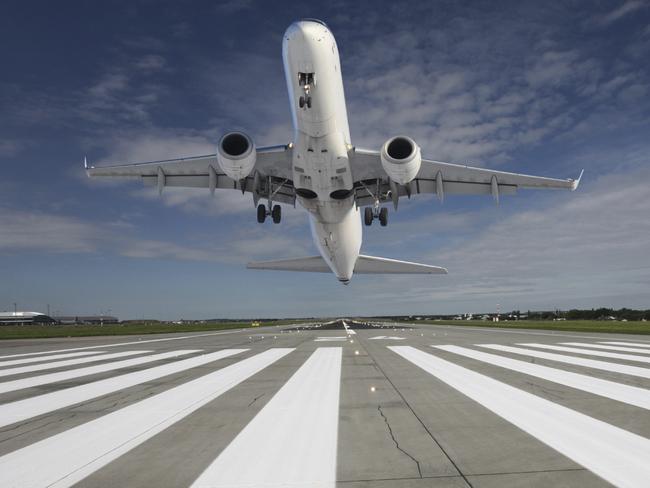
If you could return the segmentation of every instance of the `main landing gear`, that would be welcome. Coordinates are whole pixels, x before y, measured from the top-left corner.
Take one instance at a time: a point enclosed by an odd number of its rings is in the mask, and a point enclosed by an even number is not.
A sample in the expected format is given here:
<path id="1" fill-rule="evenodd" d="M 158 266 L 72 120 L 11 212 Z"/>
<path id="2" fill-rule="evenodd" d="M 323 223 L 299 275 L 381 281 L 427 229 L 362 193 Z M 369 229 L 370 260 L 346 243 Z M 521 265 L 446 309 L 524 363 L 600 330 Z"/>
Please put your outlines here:
<path id="1" fill-rule="evenodd" d="M 263 204 L 259 204 L 257 208 L 257 219 L 258 223 L 265 223 L 266 217 L 270 215 L 274 224 L 279 224 L 281 221 L 281 205 L 274 205 L 271 210 L 267 210 L 267 206 Z"/>
<path id="2" fill-rule="evenodd" d="M 365 207 L 364 212 L 364 222 L 366 226 L 371 226 L 374 219 L 379 219 L 380 225 L 384 227 L 387 226 L 388 220 L 388 208 L 384 207 L 380 208 L 377 206 L 373 208 L 369 207 Z"/>
<path id="3" fill-rule="evenodd" d="M 298 73 L 298 78 L 299 86 L 301 86 L 305 94 L 299 97 L 299 106 L 301 109 L 306 107 L 311 109 L 312 103 L 310 93 L 311 89 L 314 84 L 314 73 L 304 73 Z"/>

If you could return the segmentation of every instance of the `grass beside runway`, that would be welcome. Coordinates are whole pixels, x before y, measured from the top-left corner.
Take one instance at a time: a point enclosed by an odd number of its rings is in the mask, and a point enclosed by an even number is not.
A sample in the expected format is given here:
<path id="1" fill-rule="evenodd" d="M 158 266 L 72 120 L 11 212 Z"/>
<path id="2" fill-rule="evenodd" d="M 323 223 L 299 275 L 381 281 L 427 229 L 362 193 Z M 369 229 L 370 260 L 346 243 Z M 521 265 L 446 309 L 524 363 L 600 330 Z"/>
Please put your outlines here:
<path id="1" fill-rule="evenodd" d="M 136 323 L 95 325 L 24 325 L 0 326 L 0 339 L 18 339 L 95 336 L 132 335 L 213 331 L 247 328 L 259 328 L 252 326 L 250 321 L 244 322 L 220 322 L 201 324 Z M 273 321 L 263 322 L 260 327 L 301 323 L 305 321 L 287 321 Z"/>
<path id="2" fill-rule="evenodd" d="M 449 320 L 445 321 L 413 321 L 408 323 L 419 324 L 444 325 L 456 326 L 481 327 L 512 329 L 531 329 L 564 331 L 587 332 L 613 333 L 630 334 L 646 334 L 650 335 L 650 322 L 634 321 L 604 321 L 590 320 L 558 321 L 531 321 L 527 320 L 515 321 L 502 321 L 498 322 L 482 321 Z"/>

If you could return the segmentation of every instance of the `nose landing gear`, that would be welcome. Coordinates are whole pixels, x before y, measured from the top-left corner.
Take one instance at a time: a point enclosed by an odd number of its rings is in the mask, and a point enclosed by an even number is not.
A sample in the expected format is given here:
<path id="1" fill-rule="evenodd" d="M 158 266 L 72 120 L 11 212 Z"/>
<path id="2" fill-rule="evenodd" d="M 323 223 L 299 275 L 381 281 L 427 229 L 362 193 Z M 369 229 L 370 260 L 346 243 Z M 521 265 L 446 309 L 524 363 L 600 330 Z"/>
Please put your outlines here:
<path id="1" fill-rule="evenodd" d="M 299 86 L 303 87 L 304 95 L 299 97 L 299 107 L 302 108 L 306 107 L 311 109 L 312 103 L 310 93 L 311 89 L 314 84 L 314 73 L 305 73 L 299 72 L 298 75 Z"/>

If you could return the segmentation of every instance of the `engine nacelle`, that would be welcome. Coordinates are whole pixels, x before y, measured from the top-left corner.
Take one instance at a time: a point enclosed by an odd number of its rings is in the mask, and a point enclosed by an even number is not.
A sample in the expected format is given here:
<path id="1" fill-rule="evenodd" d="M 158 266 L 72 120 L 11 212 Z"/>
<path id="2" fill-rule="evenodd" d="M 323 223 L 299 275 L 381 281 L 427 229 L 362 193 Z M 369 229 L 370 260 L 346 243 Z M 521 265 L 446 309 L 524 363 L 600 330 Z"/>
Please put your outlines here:
<path id="1" fill-rule="evenodd" d="M 227 176 L 237 181 L 244 179 L 251 173 L 255 165 L 256 159 L 256 151 L 255 146 L 251 138 L 247 135 L 241 132 L 231 132 L 224 135 L 219 142 L 218 146 L 217 159 L 220 167 Z"/>
<path id="2" fill-rule="evenodd" d="M 404 185 L 412 181 L 416 176 L 419 171 L 421 164 L 421 154 L 420 147 L 416 144 L 414 140 L 406 136 L 397 136 L 388 140 L 382 147 L 380 156 L 382 165 L 391 180 L 399 184 Z"/>

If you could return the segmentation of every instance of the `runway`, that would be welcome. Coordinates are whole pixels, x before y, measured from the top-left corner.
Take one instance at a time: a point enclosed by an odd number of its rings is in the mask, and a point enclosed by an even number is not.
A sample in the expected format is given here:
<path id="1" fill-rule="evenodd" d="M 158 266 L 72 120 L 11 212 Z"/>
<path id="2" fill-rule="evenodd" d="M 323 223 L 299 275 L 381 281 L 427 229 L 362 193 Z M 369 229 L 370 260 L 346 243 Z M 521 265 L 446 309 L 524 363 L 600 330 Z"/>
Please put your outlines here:
<path id="1" fill-rule="evenodd" d="M 165 335 L 0 341 L 0 487 L 82 486 L 179 487 L 371 487 L 646 486 L 650 475 L 650 343 L 648 336 L 500 329 L 440 325 L 364 324 L 346 320 L 328 324 Z"/>

